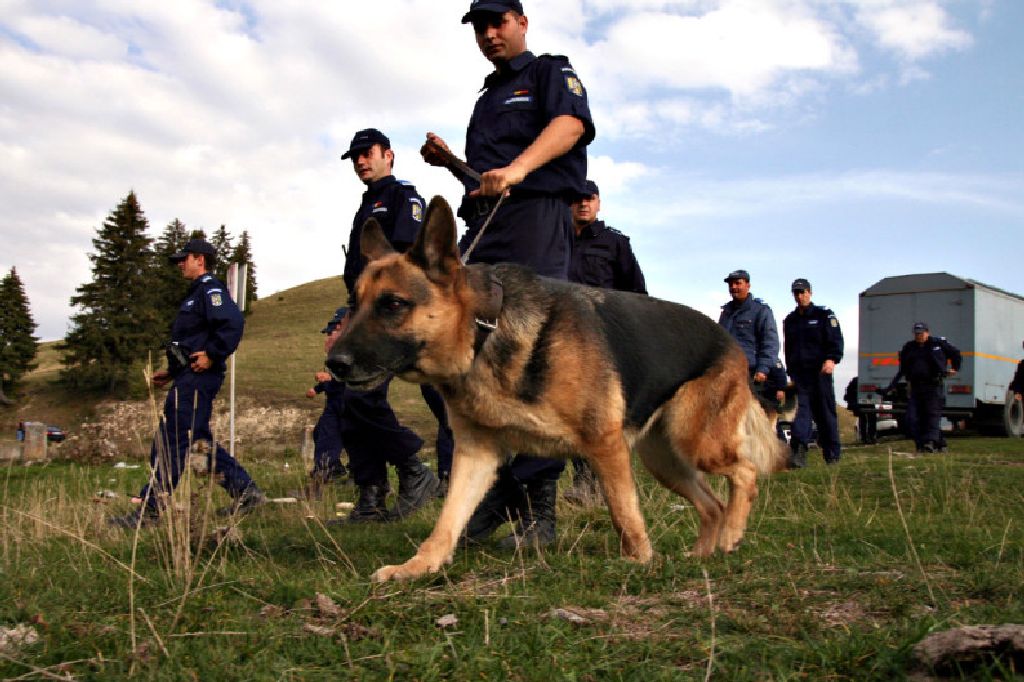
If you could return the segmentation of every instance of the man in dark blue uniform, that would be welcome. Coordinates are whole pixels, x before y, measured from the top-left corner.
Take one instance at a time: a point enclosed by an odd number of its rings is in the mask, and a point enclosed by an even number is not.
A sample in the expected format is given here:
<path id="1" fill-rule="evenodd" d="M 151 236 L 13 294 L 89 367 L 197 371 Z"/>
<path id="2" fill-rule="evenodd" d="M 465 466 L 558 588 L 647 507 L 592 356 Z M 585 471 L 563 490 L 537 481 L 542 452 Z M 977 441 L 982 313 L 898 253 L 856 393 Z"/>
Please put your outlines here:
<path id="1" fill-rule="evenodd" d="M 913 325 L 914 339 L 905 344 L 899 354 L 899 370 L 884 392 L 893 390 L 901 377 L 906 378 L 910 387 L 906 418 L 918 452 L 945 452 L 947 446 L 940 427 L 945 398 L 944 377 L 955 375 L 961 367 L 962 359 L 960 351 L 943 337 L 931 337 L 928 323 L 918 322 Z"/>
<path id="2" fill-rule="evenodd" d="M 207 469 L 215 471 L 219 482 L 233 499 L 233 506 L 221 511 L 246 513 L 267 502 L 265 497 L 242 466 L 221 446 L 213 442 L 210 424 L 213 402 L 224 380 L 227 359 L 236 349 L 242 337 L 244 322 L 242 315 L 223 284 L 209 273 L 215 266 L 216 249 L 203 239 L 193 239 L 169 258 L 192 283 L 173 323 L 168 351 L 168 370 L 154 373 L 150 382 L 159 388 L 175 382 L 165 401 L 163 415 L 152 445 L 150 461 L 154 476 L 139 494 L 143 505 L 134 514 L 110 518 L 111 525 L 128 528 L 155 523 L 167 498 L 177 485 L 191 451 L 207 453 Z"/>
<path id="3" fill-rule="evenodd" d="M 1024 394 L 1024 360 L 1020 360 L 1016 369 L 1015 374 L 1008 387 L 1014 394 L 1014 399 L 1018 401 L 1022 401 L 1022 394 Z"/>
<path id="4" fill-rule="evenodd" d="M 315 385 L 306 392 L 307 398 L 313 398 L 322 392 L 325 396 L 325 406 L 313 430 L 314 452 L 313 469 L 310 473 L 310 480 L 305 489 L 296 492 L 295 496 L 302 496 L 312 499 L 320 499 L 323 485 L 345 480 L 349 472 L 341 460 L 341 453 L 344 448 L 344 403 L 346 387 L 344 383 L 334 380 L 330 373 L 322 370 L 315 374 Z M 329 335 L 335 330 L 347 313 L 347 307 L 340 307 L 321 332 Z M 329 345 L 325 343 L 325 352 L 330 350 Z"/>
<path id="5" fill-rule="evenodd" d="M 766 383 L 771 372 L 778 361 L 780 347 L 777 327 L 771 308 L 760 299 L 752 296 L 750 292 L 750 277 L 748 271 L 740 269 L 729 273 L 725 278 L 732 300 L 722 306 L 719 323 L 738 343 L 746 356 L 751 379 L 770 400 L 774 398 L 766 393 Z"/>
<path id="6" fill-rule="evenodd" d="M 525 45 L 528 22 L 519 0 L 474 0 L 461 22 L 472 24 L 479 51 L 496 69 L 486 78 L 467 128 L 466 161 L 480 177 L 479 183 L 463 171 L 452 169 L 467 190 L 458 212 L 469 226 L 459 245 L 469 263 L 511 262 L 529 266 L 542 275 L 566 280 L 570 263 L 572 239 L 571 202 L 585 192 L 587 162 L 586 147 L 593 139 L 595 132 L 584 87 L 567 57 L 548 55 L 534 56 Z M 519 455 L 499 472 L 498 480 L 470 520 L 466 534 L 473 539 L 485 539 L 510 516 L 520 519 L 521 535 L 503 539 L 504 546 L 515 546 L 519 536 L 532 544 L 547 544 L 554 540 L 557 481 L 565 461 Z M 430 132 L 421 154 L 432 165 L 449 165 L 448 159 L 436 150 L 450 153 L 444 141 Z"/>
<path id="7" fill-rule="evenodd" d="M 346 391 L 343 410 L 352 477 L 359 490 L 358 500 L 349 517 L 351 521 L 375 521 L 400 519 L 418 509 L 437 493 L 440 485 L 437 476 L 426 467 L 417 455 L 423 442 L 414 432 L 399 423 L 386 398 L 390 379 L 371 391 Z M 371 217 L 375 218 L 396 250 L 404 251 L 413 243 L 422 223 L 424 202 L 412 185 L 397 180 L 392 174 L 394 155 L 389 139 L 377 129 L 369 128 L 356 133 L 342 159 L 351 159 L 355 173 L 367 187 L 352 225 L 343 276 L 352 306 L 355 284 L 366 263 L 360 252 L 360 238 L 363 225 Z M 438 453 L 439 471 L 445 478 L 450 470 L 453 445 L 442 398 L 432 387 L 425 385 L 420 389 L 439 422 Z M 398 500 L 390 511 L 385 511 L 385 498 L 389 491 L 386 463 L 396 466 L 399 480 Z M 329 344 L 344 331 L 346 323 L 344 319 L 327 339 Z"/>
<path id="8" fill-rule="evenodd" d="M 833 379 L 834 367 L 842 360 L 844 344 L 841 328 L 832 310 L 812 304 L 812 289 L 808 280 L 798 277 L 790 287 L 798 307 L 784 319 L 785 349 L 786 365 L 797 390 L 797 411 L 792 430 L 790 468 L 806 467 L 807 448 L 812 432 L 812 420 L 817 425 L 818 441 L 826 464 L 838 463 L 841 454 Z"/>
<path id="9" fill-rule="evenodd" d="M 573 227 L 575 236 L 568 280 L 591 286 L 647 294 L 645 279 L 627 236 L 598 219 L 601 205 L 599 189 L 595 182 L 588 180 L 584 194 L 572 204 Z M 564 495 L 566 500 L 579 504 L 587 504 L 599 497 L 598 483 L 591 467 L 583 458 L 573 457 L 573 485 Z"/>

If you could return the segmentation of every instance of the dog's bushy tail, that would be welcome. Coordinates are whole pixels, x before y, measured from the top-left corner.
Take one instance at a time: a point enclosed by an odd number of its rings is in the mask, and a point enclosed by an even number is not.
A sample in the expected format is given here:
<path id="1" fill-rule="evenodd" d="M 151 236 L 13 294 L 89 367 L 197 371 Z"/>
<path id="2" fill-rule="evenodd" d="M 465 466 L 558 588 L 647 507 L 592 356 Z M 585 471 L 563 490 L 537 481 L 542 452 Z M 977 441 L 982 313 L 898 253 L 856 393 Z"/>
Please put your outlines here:
<path id="1" fill-rule="evenodd" d="M 760 403 L 755 399 L 751 399 L 748 405 L 743 426 L 745 434 L 744 445 L 745 455 L 761 473 L 769 473 L 779 471 L 785 468 L 788 456 L 786 444 L 777 437 L 774 422 Z"/>

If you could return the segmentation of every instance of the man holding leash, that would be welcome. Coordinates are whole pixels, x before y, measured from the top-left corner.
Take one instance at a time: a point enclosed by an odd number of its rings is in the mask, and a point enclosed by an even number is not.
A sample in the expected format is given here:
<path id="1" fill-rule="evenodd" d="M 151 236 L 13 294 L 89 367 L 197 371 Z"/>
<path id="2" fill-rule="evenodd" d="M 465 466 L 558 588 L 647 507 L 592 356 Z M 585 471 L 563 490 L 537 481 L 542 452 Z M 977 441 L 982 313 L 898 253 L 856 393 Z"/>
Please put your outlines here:
<path id="1" fill-rule="evenodd" d="M 472 23 L 478 49 L 496 68 L 485 80 L 467 129 L 466 158 L 473 175 L 453 168 L 453 172 L 467 189 L 458 213 L 469 226 L 459 245 L 469 263 L 516 263 L 532 267 L 540 275 L 566 280 L 570 265 L 572 242 L 571 202 L 585 192 L 587 162 L 586 149 L 595 133 L 585 89 L 567 58 L 553 55 L 534 56 L 525 45 L 528 23 L 520 0 L 473 0 L 461 23 Z M 532 544 L 548 544 L 554 540 L 557 479 L 566 465 L 562 460 L 518 455 L 509 466 L 502 467 L 497 481 L 468 524 L 467 535 L 476 541 L 486 538 L 511 516 L 520 520 L 521 536 Z M 428 164 L 451 167 L 449 147 L 442 139 L 430 132 L 421 152 Z M 505 547 L 517 545 L 516 536 L 504 539 Z"/>
<path id="2" fill-rule="evenodd" d="M 601 206 L 599 188 L 595 182 L 587 180 L 584 194 L 572 203 L 573 226 L 575 235 L 568 280 L 596 287 L 647 294 L 644 276 L 626 235 L 598 219 Z M 571 488 L 565 492 L 565 499 L 576 504 L 587 504 L 599 496 L 598 483 L 593 470 L 583 457 L 573 457 L 573 483 Z"/>
<path id="3" fill-rule="evenodd" d="M 426 467 L 417 454 L 423 442 L 413 431 L 400 424 L 387 399 L 389 380 L 369 392 L 346 390 L 343 409 L 346 432 L 345 446 L 348 451 L 352 477 L 359 490 L 358 500 L 349 517 L 351 521 L 383 521 L 400 519 L 414 512 L 437 494 L 440 484 L 437 476 Z M 396 250 L 404 252 L 414 241 L 423 220 L 423 200 L 412 185 L 396 179 L 392 173 L 394 154 L 388 138 L 377 129 L 371 128 L 356 132 L 342 159 L 351 159 L 355 173 L 367 187 L 353 221 L 343 276 L 352 306 L 356 282 L 366 264 L 360 252 L 360 237 L 364 223 L 371 217 L 377 221 Z M 453 445 L 442 398 L 431 386 L 423 385 L 422 393 L 439 423 L 438 448 L 439 471 L 445 478 L 450 470 Z M 386 510 L 385 499 L 389 491 L 386 463 L 396 466 L 399 482 L 398 500 L 390 511 Z M 344 330 L 347 322 L 344 318 L 328 337 L 328 347 Z"/>
<path id="4" fill-rule="evenodd" d="M 266 498 L 242 466 L 221 446 L 213 442 L 210 424 L 213 402 L 224 380 L 227 359 L 236 349 L 243 334 L 244 318 L 223 284 L 209 273 L 215 266 L 216 249 L 203 239 L 190 239 L 182 250 L 168 257 L 192 283 L 173 323 L 167 354 L 169 369 L 154 373 L 150 382 L 158 388 L 174 383 L 165 400 L 163 415 L 151 448 L 150 462 L 154 472 L 151 485 L 147 484 L 139 494 L 143 505 L 134 513 L 109 519 L 110 524 L 127 529 L 156 524 L 166 499 L 178 484 L 190 451 L 205 449 L 210 464 L 220 483 L 233 499 L 233 504 L 221 512 L 247 513 L 266 502 Z"/>
<path id="5" fill-rule="evenodd" d="M 812 304 L 812 286 L 807 279 L 797 278 L 790 287 L 797 306 L 784 320 L 786 365 L 797 389 L 797 411 L 792 430 L 790 468 L 806 467 L 807 449 L 812 431 L 812 418 L 818 429 L 818 440 L 826 464 L 837 464 L 841 455 L 833 377 L 834 369 L 843 357 L 844 342 L 840 326 L 832 310 Z"/>

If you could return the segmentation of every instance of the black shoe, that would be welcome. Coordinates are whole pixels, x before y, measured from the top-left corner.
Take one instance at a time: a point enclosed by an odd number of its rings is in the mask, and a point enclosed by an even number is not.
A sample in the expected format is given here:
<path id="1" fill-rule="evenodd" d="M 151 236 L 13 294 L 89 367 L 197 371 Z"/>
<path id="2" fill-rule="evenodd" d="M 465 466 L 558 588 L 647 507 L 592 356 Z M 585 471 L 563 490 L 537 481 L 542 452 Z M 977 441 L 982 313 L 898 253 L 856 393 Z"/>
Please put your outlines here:
<path id="1" fill-rule="evenodd" d="M 247 515 L 256 509 L 268 503 L 268 499 L 255 483 L 252 483 L 233 500 L 232 504 L 217 510 L 219 516 Z"/>
<path id="2" fill-rule="evenodd" d="M 463 539 L 469 543 L 481 543 L 491 536 L 497 529 L 506 523 L 518 521 L 526 507 L 527 501 L 525 488 L 509 477 L 499 475 L 498 479 L 488 491 L 470 518 L 463 533 Z"/>
<path id="3" fill-rule="evenodd" d="M 925 442 L 920 449 L 921 452 L 926 453 L 932 454 L 938 452 L 933 442 Z"/>
<path id="4" fill-rule="evenodd" d="M 799 444 L 792 447 L 790 455 L 787 464 L 787 468 L 792 469 L 804 468 L 807 464 L 807 455 L 808 449 L 805 444 Z"/>
<path id="5" fill-rule="evenodd" d="M 524 545 L 536 548 L 548 546 L 554 542 L 556 533 L 556 514 L 557 480 L 553 479 L 529 481 L 526 486 L 527 505 L 517 526 L 517 531 L 498 542 L 501 549 L 514 550 Z"/>
<path id="6" fill-rule="evenodd" d="M 601 494 L 600 487 L 593 469 L 583 460 L 573 459 L 574 470 L 572 486 L 564 492 L 563 498 L 569 503 L 581 506 L 590 506 L 600 499 Z"/>
<path id="7" fill-rule="evenodd" d="M 399 488 L 397 501 L 388 514 L 390 519 L 397 520 L 407 517 L 435 497 L 439 483 L 436 475 L 415 456 L 398 466 Z"/>
<path id="8" fill-rule="evenodd" d="M 348 516 L 348 521 L 353 523 L 370 522 L 383 522 L 388 520 L 385 502 L 389 489 L 384 485 L 367 485 L 359 488 L 359 496 L 356 504 Z"/>
<path id="9" fill-rule="evenodd" d="M 133 530 L 136 528 L 146 528 L 151 527 L 159 523 L 160 516 L 157 510 L 147 506 L 142 506 L 134 512 L 125 515 L 108 517 L 107 521 L 108 525 L 127 530 Z"/>
<path id="10" fill-rule="evenodd" d="M 442 473 L 438 477 L 438 483 L 437 490 L 434 496 L 439 499 L 443 499 L 447 497 L 449 486 L 450 475 Z"/>

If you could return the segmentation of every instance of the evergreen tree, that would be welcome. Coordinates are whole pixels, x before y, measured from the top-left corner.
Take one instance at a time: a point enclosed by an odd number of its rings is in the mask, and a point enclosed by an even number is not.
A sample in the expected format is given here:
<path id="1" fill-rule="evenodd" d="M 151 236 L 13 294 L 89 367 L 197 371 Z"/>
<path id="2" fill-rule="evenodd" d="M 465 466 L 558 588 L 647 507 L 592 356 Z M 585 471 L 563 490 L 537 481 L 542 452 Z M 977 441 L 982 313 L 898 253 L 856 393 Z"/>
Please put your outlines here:
<path id="1" fill-rule="evenodd" d="M 255 267 L 252 257 L 250 237 L 247 231 L 243 230 L 238 243 L 231 258 L 232 262 L 248 265 L 247 284 L 246 289 L 247 301 L 250 303 L 257 300 L 257 289 Z M 248 313 L 252 308 L 247 308 Z"/>
<path id="2" fill-rule="evenodd" d="M 209 242 L 216 250 L 216 266 L 213 271 L 214 276 L 225 283 L 227 270 L 234 250 L 231 243 L 231 236 L 227 231 L 225 225 L 221 225 L 214 233 Z"/>
<path id="3" fill-rule="evenodd" d="M 158 293 L 154 285 L 152 241 L 146 234 L 148 224 L 135 193 L 131 191 L 106 219 L 93 240 L 95 253 L 88 255 L 93 264 L 93 280 L 78 287 L 70 303 L 82 310 L 72 317 L 73 326 L 61 349 L 65 351 L 63 379 L 74 387 L 103 389 L 111 392 L 127 388 L 133 361 L 145 359 L 147 352 L 160 347 L 166 333 L 157 310 Z"/>
<path id="4" fill-rule="evenodd" d="M 183 223 L 176 218 L 166 226 L 154 246 L 154 261 L 153 266 L 156 279 L 157 299 L 157 311 L 160 318 L 160 324 L 166 336 L 177 313 L 178 306 L 187 293 L 190 283 L 181 274 L 176 264 L 170 262 L 169 256 L 181 250 L 191 237 Z"/>
<path id="5" fill-rule="evenodd" d="M 0 401 L 7 402 L 5 391 L 13 387 L 22 375 L 35 367 L 34 361 L 38 347 L 38 340 L 33 334 L 37 326 L 32 318 L 22 282 L 13 266 L 9 274 L 0 281 Z"/>

